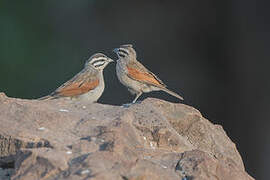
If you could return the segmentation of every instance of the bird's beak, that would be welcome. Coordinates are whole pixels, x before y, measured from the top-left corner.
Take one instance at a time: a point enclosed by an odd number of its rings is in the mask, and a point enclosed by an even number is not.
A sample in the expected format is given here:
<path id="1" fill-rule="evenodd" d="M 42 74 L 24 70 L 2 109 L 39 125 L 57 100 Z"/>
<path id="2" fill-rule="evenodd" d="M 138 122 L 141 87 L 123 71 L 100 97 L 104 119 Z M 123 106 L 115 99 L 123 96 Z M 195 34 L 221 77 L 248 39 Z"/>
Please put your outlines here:
<path id="1" fill-rule="evenodd" d="M 113 48 L 113 52 L 117 54 L 119 50 L 119 48 L 115 48 L 114 50 Z"/>
<path id="2" fill-rule="evenodd" d="M 108 58 L 108 62 L 111 63 L 109 62 L 114 62 L 114 60 L 110 58 Z"/>

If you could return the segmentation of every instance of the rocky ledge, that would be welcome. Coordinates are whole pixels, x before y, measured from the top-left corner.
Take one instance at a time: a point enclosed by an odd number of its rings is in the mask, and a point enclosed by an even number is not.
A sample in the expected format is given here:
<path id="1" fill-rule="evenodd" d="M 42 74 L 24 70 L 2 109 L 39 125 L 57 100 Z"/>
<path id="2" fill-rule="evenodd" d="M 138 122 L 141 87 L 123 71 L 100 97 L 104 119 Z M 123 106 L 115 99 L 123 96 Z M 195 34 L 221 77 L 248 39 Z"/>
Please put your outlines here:
<path id="1" fill-rule="evenodd" d="M 228 137 L 221 126 L 213 124 L 203 117 L 199 111 L 189 106 L 182 104 L 176 104 L 156 99 L 146 99 L 142 103 L 133 105 L 128 108 L 95 103 L 89 104 L 64 100 L 52 100 L 44 101 L 9 98 L 1 92 L 0 97 L 0 179 L 33 180 L 84 179 L 151 180 L 160 179 L 203 180 L 218 179 L 231 180 L 254 179 L 245 172 L 243 163 L 234 143 Z"/>

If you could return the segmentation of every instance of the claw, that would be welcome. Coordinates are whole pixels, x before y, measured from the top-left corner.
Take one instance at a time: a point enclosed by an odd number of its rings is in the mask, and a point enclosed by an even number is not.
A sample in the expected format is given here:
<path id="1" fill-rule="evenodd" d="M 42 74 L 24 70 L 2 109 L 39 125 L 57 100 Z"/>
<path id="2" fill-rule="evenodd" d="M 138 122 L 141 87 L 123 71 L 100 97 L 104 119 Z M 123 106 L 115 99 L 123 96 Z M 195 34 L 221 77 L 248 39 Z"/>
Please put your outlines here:
<path id="1" fill-rule="evenodd" d="M 126 103 L 128 104 L 123 104 L 122 107 L 124 108 L 128 108 L 134 103 Z"/>
<path id="2" fill-rule="evenodd" d="M 141 101 L 137 101 L 135 102 L 127 103 L 122 105 L 123 108 L 128 108 L 132 105 L 137 104 L 141 104 L 143 102 Z"/>
<path id="3" fill-rule="evenodd" d="M 141 104 L 143 102 L 140 100 L 138 100 L 134 103 L 132 104 Z"/>

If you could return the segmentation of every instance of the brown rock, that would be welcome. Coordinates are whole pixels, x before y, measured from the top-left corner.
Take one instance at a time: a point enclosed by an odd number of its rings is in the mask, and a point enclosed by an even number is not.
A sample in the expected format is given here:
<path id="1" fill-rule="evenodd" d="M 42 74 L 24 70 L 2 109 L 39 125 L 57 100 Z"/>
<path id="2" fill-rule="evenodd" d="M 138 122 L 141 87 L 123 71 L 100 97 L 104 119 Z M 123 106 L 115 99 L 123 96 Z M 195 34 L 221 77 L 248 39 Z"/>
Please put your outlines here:
<path id="1" fill-rule="evenodd" d="M 175 104 L 155 99 L 147 99 L 140 104 L 135 104 L 127 108 L 116 106 L 97 104 L 86 104 L 64 100 L 55 100 L 43 101 L 8 98 L 0 92 L 0 169 L 9 166 L 9 173 L 13 179 L 23 179 L 27 180 L 36 179 L 116 179 L 127 180 L 162 179 L 180 179 L 184 180 L 197 179 L 254 179 L 245 172 L 242 160 L 235 146 L 227 136 L 221 126 L 212 124 L 202 116 L 198 110 L 183 104 Z"/>
<path id="2" fill-rule="evenodd" d="M 215 179 L 225 180 L 229 179 L 231 180 L 248 179 L 252 179 L 249 175 L 240 169 L 232 163 L 225 162 L 214 157 L 204 152 L 197 150 L 192 150 L 194 151 L 189 151 L 182 154 L 181 155 L 180 161 L 178 163 L 176 167 L 176 171 L 178 171 L 181 176 L 185 176 L 188 180 L 188 178 L 193 178 L 202 180 Z"/>

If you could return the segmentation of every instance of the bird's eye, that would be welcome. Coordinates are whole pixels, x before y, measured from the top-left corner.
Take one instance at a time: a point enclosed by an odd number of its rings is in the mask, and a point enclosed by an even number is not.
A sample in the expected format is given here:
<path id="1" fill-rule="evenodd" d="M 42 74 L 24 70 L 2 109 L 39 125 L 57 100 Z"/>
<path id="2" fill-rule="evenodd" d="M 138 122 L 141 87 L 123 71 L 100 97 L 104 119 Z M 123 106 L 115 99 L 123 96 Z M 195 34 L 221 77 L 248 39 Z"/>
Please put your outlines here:
<path id="1" fill-rule="evenodd" d="M 120 53 L 124 55 L 128 55 L 128 52 L 125 50 L 120 48 L 119 51 L 119 55 Z"/>
<path id="2" fill-rule="evenodd" d="M 124 55 L 120 53 L 119 52 L 119 56 L 123 58 L 126 56 Z"/>

